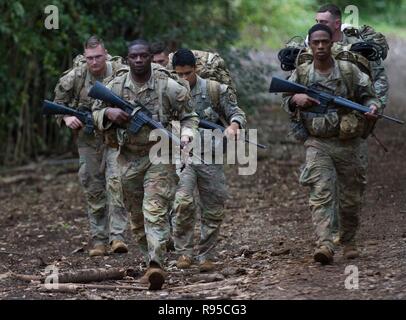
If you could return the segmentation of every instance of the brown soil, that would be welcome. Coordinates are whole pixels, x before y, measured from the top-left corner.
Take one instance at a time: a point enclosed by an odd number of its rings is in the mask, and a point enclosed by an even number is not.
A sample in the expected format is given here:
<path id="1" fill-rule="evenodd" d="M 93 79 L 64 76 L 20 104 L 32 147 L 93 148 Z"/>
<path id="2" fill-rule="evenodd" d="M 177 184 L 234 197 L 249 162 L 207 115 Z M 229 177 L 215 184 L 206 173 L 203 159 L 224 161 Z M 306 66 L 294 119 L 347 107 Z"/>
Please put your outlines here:
<path id="1" fill-rule="evenodd" d="M 249 299 L 406 299 L 406 170 L 404 164 L 406 127 L 381 121 L 377 125 L 376 133 L 390 151 L 386 153 L 369 137 L 370 155 L 369 182 L 365 197 L 365 204 L 360 215 L 361 224 L 357 238 L 361 251 L 361 257 L 351 261 L 344 260 L 341 249 L 336 252 L 334 265 L 322 266 L 313 262 L 314 234 L 307 199 L 308 190 L 299 185 L 298 177 L 304 154 L 304 148 L 287 136 L 287 117 L 276 106 L 263 108 L 249 119 L 252 127 L 257 124 L 260 143 L 268 144 L 269 150 L 260 152 L 257 173 L 251 176 L 238 176 L 236 167 L 226 168 L 231 199 L 227 202 L 225 219 L 219 240 L 217 270 L 210 274 L 200 274 L 195 264 L 189 271 L 176 270 L 174 253 L 168 255 L 168 280 L 160 291 L 118 289 L 114 290 L 85 289 L 75 293 L 52 293 L 39 291 L 35 283 L 27 283 L 7 276 L 8 272 L 37 275 L 44 274 L 46 266 L 55 264 L 62 272 L 88 268 L 105 268 L 122 267 L 135 269 L 131 277 L 117 281 L 105 281 L 99 284 L 140 286 L 138 280 L 144 270 L 141 257 L 129 231 L 126 235 L 130 250 L 128 254 L 92 258 L 88 257 L 87 246 L 89 238 L 87 217 L 84 212 L 84 202 L 76 174 L 69 170 L 59 170 L 54 166 L 26 172 L 3 173 L 0 182 L 0 227 L 0 299 Z M 401 73 L 399 43 L 392 41 L 391 55 L 388 61 L 392 92 L 392 103 L 388 108 L 388 114 L 396 115 L 403 114 L 393 106 L 402 106 L 405 75 Z M 350 290 L 345 288 L 346 268 L 350 265 L 357 266 L 359 273 L 359 288 Z"/>
<path id="2" fill-rule="evenodd" d="M 200 275 L 196 266 L 187 271 L 176 270 L 175 257 L 171 252 L 168 258 L 168 280 L 161 291 L 105 290 L 86 289 L 75 293 L 49 293 L 38 290 L 36 284 L 23 282 L 6 276 L 7 272 L 38 275 L 44 274 L 46 265 L 55 264 L 62 272 L 88 268 L 126 267 L 135 269 L 133 276 L 119 281 L 105 281 L 100 284 L 135 285 L 144 270 L 141 257 L 129 231 L 127 235 L 130 250 L 129 254 L 92 258 L 87 255 L 87 244 L 89 237 L 87 219 L 84 213 L 84 202 L 75 173 L 66 173 L 43 169 L 30 174 L 29 179 L 23 182 L 3 184 L 0 190 L 0 205 L 2 209 L 0 244 L 0 299 L 210 299 L 222 298 L 242 299 L 406 299 L 406 245 L 406 201 L 404 194 L 406 183 L 406 172 L 403 164 L 405 149 L 403 138 L 406 134 L 406 127 L 380 122 L 376 131 L 391 152 L 386 153 L 370 138 L 370 163 L 369 180 L 358 239 L 361 250 L 361 257 L 350 262 L 343 259 L 341 249 L 336 253 L 334 265 L 322 266 L 312 261 L 312 254 L 314 247 L 313 228 L 307 202 L 308 190 L 298 185 L 298 175 L 304 152 L 303 147 L 286 136 L 287 122 L 286 116 L 275 107 L 262 109 L 251 120 L 258 123 L 260 140 L 269 146 L 269 150 L 260 152 L 257 173 L 251 176 L 238 176 L 236 167 L 228 168 L 227 173 L 231 199 L 227 202 L 226 215 L 219 242 L 215 274 Z M 349 265 L 357 266 L 359 273 L 359 289 L 345 289 L 345 268 Z"/>

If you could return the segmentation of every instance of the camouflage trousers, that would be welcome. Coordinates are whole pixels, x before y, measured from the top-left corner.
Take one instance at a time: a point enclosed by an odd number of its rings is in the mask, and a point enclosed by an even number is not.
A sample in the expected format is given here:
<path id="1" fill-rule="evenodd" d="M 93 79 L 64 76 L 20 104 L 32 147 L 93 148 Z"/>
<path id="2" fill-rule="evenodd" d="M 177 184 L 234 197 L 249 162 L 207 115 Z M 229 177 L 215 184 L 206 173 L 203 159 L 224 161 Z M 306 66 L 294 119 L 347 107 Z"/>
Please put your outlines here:
<path id="1" fill-rule="evenodd" d="M 363 196 L 367 182 L 368 157 L 368 141 L 365 139 L 361 139 L 360 146 L 359 150 L 360 154 L 359 156 L 361 161 L 362 171 L 360 174 L 360 178 L 362 179 L 362 184 L 364 188 L 362 188 L 362 196 Z M 339 225 L 338 208 L 337 211 L 336 209 L 332 218 L 332 227 L 334 236 L 339 235 L 339 231 L 340 227 Z"/>
<path id="2" fill-rule="evenodd" d="M 124 200 L 125 205 L 131 217 L 131 228 L 137 242 L 141 251 L 144 255 L 147 264 L 154 262 L 163 267 L 166 250 L 166 245 L 169 235 L 169 224 L 168 213 L 173 202 L 176 186 L 178 179 L 176 172 L 175 166 L 170 164 L 151 164 L 148 154 L 140 155 L 136 155 L 122 148 L 118 160 L 122 181 Z"/>
<path id="3" fill-rule="evenodd" d="M 194 196 L 195 188 L 197 187 L 200 199 L 201 213 L 201 225 L 197 259 L 201 261 L 212 258 L 217 239 L 222 221 L 224 217 L 224 206 L 227 195 L 224 170 L 223 165 L 212 164 L 210 165 L 196 165 L 192 164 L 187 166 L 180 175 L 180 180 L 176 192 L 174 206 L 174 235 L 173 233 L 175 248 L 177 253 L 191 257 L 193 256 L 193 239 L 196 220 L 197 204 L 197 200 Z"/>
<path id="4" fill-rule="evenodd" d="M 127 227 L 128 219 L 126 211 L 123 204 L 121 184 L 117 164 L 117 151 L 113 149 L 103 146 L 101 139 L 96 138 L 94 139 L 87 138 L 86 144 L 80 141 L 78 150 L 79 154 L 79 179 L 85 194 L 87 205 L 87 212 L 90 224 L 90 232 L 94 245 L 101 244 L 106 244 L 114 240 L 124 240 L 124 232 Z"/>
<path id="5" fill-rule="evenodd" d="M 306 150 L 306 161 L 305 166 L 300 176 L 300 184 L 310 187 L 310 193 L 309 202 L 311 210 L 313 223 L 315 227 L 317 246 L 324 245 L 334 251 L 333 238 L 333 219 L 337 215 L 340 227 L 339 229 L 340 243 L 345 244 L 355 242 L 355 236 L 359 223 L 359 219 L 358 215 L 361 207 L 362 197 L 366 182 L 365 173 L 365 166 L 362 160 L 361 143 L 361 139 L 341 140 L 335 138 L 325 139 L 311 137 L 305 142 Z"/>

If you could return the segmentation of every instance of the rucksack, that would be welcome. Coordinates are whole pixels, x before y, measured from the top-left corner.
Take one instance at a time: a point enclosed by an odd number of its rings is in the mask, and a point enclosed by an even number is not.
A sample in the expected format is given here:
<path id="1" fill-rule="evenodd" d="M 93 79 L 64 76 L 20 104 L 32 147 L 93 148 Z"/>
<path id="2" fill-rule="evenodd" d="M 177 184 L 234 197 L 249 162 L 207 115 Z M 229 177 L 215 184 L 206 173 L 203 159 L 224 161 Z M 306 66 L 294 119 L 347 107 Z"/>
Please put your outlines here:
<path id="1" fill-rule="evenodd" d="M 229 71 L 223 58 L 217 53 L 210 52 L 197 50 L 191 50 L 196 59 L 196 71 L 199 76 L 206 79 L 214 80 L 222 84 L 226 84 L 235 92 L 236 90 Z M 173 54 L 174 53 L 170 53 L 169 58 L 169 62 L 167 68 L 169 70 L 173 70 L 172 62 Z"/>
<path id="2" fill-rule="evenodd" d="M 372 27 L 367 25 L 364 25 L 359 28 L 349 27 L 346 28 L 342 31 L 348 36 L 355 37 L 367 43 L 371 43 L 379 45 L 381 51 L 380 53 L 382 60 L 385 60 L 387 56 L 389 50 L 389 46 L 386 38 L 381 32 L 376 32 Z"/>

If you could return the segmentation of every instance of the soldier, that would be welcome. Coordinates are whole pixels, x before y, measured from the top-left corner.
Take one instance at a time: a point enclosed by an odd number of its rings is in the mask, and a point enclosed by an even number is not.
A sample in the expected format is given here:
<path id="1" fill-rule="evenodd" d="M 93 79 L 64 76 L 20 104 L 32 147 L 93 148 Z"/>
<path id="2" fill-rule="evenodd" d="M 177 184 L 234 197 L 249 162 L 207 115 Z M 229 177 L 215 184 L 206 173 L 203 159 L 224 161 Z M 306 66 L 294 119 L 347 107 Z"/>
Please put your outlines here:
<path id="1" fill-rule="evenodd" d="M 106 245 L 111 244 L 112 251 L 116 253 L 124 253 L 128 251 L 124 239 L 124 232 L 127 226 L 128 217 L 122 202 L 121 186 L 116 163 L 117 151 L 104 146 L 102 136 L 98 131 L 90 135 L 81 130 L 83 123 L 74 116 L 57 117 L 59 125 L 63 123 L 77 133 L 77 143 L 80 162 L 79 179 L 86 197 L 88 214 L 90 223 L 90 230 L 93 246 L 89 251 L 89 256 L 101 256 L 107 253 Z M 120 57 L 111 58 L 108 54 L 101 39 L 93 35 L 84 43 L 84 55 L 85 61 L 64 73 L 60 79 L 55 89 L 55 102 L 68 105 L 86 111 L 90 111 L 94 100 L 87 96 L 89 90 L 96 80 L 101 81 L 109 77 L 117 70 L 123 67 Z"/>
<path id="2" fill-rule="evenodd" d="M 300 176 L 300 184 L 310 187 L 310 196 L 309 200 L 318 246 L 314 254 L 314 260 L 323 264 L 333 263 L 334 248 L 332 231 L 332 219 L 337 213 L 340 221 L 340 240 L 344 247 L 344 256 L 349 259 L 356 258 L 359 254 L 356 246 L 355 237 L 359 222 L 358 216 L 362 200 L 363 182 L 361 175 L 364 169 L 360 155 L 361 136 L 368 121 L 375 121 L 377 111 L 382 108 L 373 91 L 371 81 L 354 63 L 334 59 L 331 52 L 333 44 L 331 29 L 323 24 L 316 24 L 308 32 L 310 47 L 313 53 L 314 61 L 299 65 L 288 80 L 308 86 L 317 83 L 325 86 L 338 95 L 368 106 L 371 111 L 362 115 L 354 111 L 345 110 L 341 108 L 335 112 L 335 106 L 330 106 L 327 114 L 319 115 L 311 112 L 311 107 L 320 103 L 306 94 L 288 95 L 284 97 L 283 108 L 293 115 L 298 112 L 310 136 L 305 140 L 306 154 L 306 162 Z"/>
<path id="3" fill-rule="evenodd" d="M 150 128 L 146 125 L 135 135 L 125 129 L 130 119 L 129 115 L 119 108 L 97 101 L 93 106 L 93 115 L 96 125 L 102 130 L 113 128 L 112 123 L 122 126 L 114 129 L 120 146 L 118 160 L 123 186 L 124 202 L 131 215 L 132 229 L 141 250 L 144 254 L 148 263 L 148 268 L 141 281 L 145 283 L 149 281 L 151 289 L 160 289 L 165 280 L 166 275 L 164 271 L 164 256 L 169 229 L 167 214 L 173 201 L 178 178 L 173 164 L 152 163 L 149 155 L 151 147 L 156 143 L 149 140 Z M 198 124 L 198 118 L 191 104 L 189 90 L 171 78 L 165 69 L 151 68 L 152 56 L 149 44 L 143 40 L 137 40 L 129 44 L 127 59 L 131 70 L 116 77 L 106 86 L 116 94 L 129 102 L 136 101 L 141 103 L 151 112 L 154 119 L 161 122 L 167 128 L 172 120 L 180 120 L 181 128 L 181 142 L 186 145 L 191 141 Z"/>
<path id="4" fill-rule="evenodd" d="M 164 43 L 160 42 L 156 42 L 156 43 L 151 44 L 151 49 L 153 56 L 153 63 L 159 64 L 160 65 L 165 68 L 166 68 L 169 62 L 169 56 L 170 52 Z"/>
<path id="5" fill-rule="evenodd" d="M 316 14 L 316 22 L 327 25 L 331 30 L 333 34 L 333 39 L 334 45 L 333 50 L 339 50 L 348 45 L 362 41 L 364 40 L 356 36 L 357 32 L 352 32 L 350 26 L 343 27 L 341 20 L 341 11 L 337 6 L 330 4 L 320 7 Z M 372 79 L 373 86 L 380 101 L 383 109 L 387 104 L 389 84 L 388 86 L 388 80 L 382 58 L 377 61 L 371 61 Z"/>
<path id="6" fill-rule="evenodd" d="M 190 164 L 181 173 L 174 204 L 174 235 L 175 249 L 180 256 L 177 261 L 177 268 L 188 268 L 192 265 L 193 243 L 193 236 L 196 214 L 196 205 L 193 196 L 196 185 L 199 192 L 201 209 L 201 232 L 198 253 L 199 268 L 202 272 L 214 269 L 214 265 L 212 261 L 214 250 L 222 221 L 224 217 L 224 205 L 227 194 L 223 164 Z M 238 107 L 235 94 L 228 86 L 212 80 L 203 79 L 196 74 L 196 60 L 193 52 L 187 49 L 180 49 L 173 56 L 172 64 L 178 76 L 188 81 L 191 88 L 191 93 L 199 118 L 215 122 L 224 119 L 227 124 L 225 135 L 231 137 L 237 136 L 240 129 L 245 127 L 246 121 L 244 112 Z"/>
<path id="7" fill-rule="evenodd" d="M 329 27 L 332 32 L 332 39 L 334 43 L 332 50 L 335 51 L 340 51 L 348 45 L 362 41 L 364 40 L 354 35 L 360 32 L 347 32 L 350 30 L 349 26 L 343 27 L 341 19 L 342 16 L 341 11 L 338 7 L 332 4 L 328 4 L 319 8 L 316 14 L 315 20 L 318 23 L 324 24 Z M 377 96 L 379 98 L 382 108 L 385 108 L 388 98 L 388 80 L 382 58 L 377 61 L 370 61 L 371 76 L 371 80 Z M 368 153 L 368 145 L 367 140 L 361 140 L 360 157 L 362 157 L 363 167 L 363 171 L 361 174 L 363 181 L 364 189 L 367 183 Z M 339 225 L 338 217 L 333 217 L 334 233 L 338 233 Z M 335 243 L 339 244 L 339 237 L 335 236 Z"/>

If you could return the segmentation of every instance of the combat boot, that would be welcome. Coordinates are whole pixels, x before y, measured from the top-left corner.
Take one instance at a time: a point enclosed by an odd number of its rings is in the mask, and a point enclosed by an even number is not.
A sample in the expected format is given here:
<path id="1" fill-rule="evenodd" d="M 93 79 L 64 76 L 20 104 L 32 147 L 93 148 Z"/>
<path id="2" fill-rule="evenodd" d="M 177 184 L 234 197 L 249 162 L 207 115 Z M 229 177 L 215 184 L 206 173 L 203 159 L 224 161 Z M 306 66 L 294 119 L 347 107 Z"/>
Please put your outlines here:
<path id="1" fill-rule="evenodd" d="M 114 253 L 127 253 L 128 251 L 127 245 L 121 240 L 113 240 L 111 244 L 111 248 Z"/>
<path id="2" fill-rule="evenodd" d="M 332 264 L 334 259 L 333 257 L 333 253 L 330 249 L 325 246 L 321 246 L 320 248 L 316 249 L 314 255 L 314 259 L 316 262 L 320 262 L 322 265 L 331 264 Z"/>
<path id="3" fill-rule="evenodd" d="M 165 281 L 166 276 L 166 272 L 159 267 L 155 266 L 153 266 L 148 268 L 145 274 L 140 278 L 139 282 L 143 284 L 149 284 L 149 290 L 160 290 Z"/>
<path id="4" fill-rule="evenodd" d="M 207 272 L 211 271 L 215 269 L 215 267 L 214 263 L 210 260 L 207 259 L 200 262 L 199 267 L 200 272 Z"/>
<path id="5" fill-rule="evenodd" d="M 359 257 L 359 253 L 356 245 L 354 244 L 345 244 L 343 250 L 343 254 L 346 259 L 354 259 L 358 257 Z"/>
<path id="6" fill-rule="evenodd" d="M 190 267 L 192 263 L 192 259 L 190 257 L 183 255 L 179 257 L 176 264 L 177 268 L 181 269 L 185 269 L 190 268 Z"/>
<path id="7" fill-rule="evenodd" d="M 95 245 L 92 249 L 89 250 L 89 255 L 90 257 L 99 256 L 103 256 L 107 254 L 107 250 L 105 245 L 103 244 L 97 244 L 99 245 Z"/>

